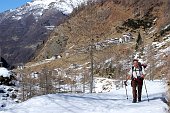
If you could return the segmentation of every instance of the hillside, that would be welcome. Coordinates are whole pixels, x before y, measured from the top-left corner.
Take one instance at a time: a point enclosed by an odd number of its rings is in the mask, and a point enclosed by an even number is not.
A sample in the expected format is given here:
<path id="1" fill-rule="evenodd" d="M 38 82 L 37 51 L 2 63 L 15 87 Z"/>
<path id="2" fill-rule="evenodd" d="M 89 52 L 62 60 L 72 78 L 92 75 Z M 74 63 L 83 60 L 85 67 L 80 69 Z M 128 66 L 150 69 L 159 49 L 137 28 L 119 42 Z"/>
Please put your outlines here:
<path id="1" fill-rule="evenodd" d="M 134 54 L 137 39 L 140 32 L 143 42 L 141 46 L 145 48 L 143 56 L 146 60 L 149 52 L 148 47 L 154 42 L 161 43 L 166 39 L 166 43 L 162 47 L 158 48 L 153 47 L 157 53 L 154 54 L 159 54 L 160 49 L 165 49 L 169 47 L 169 45 L 167 42 L 169 39 L 168 35 L 169 31 L 168 20 L 169 16 L 166 12 L 170 11 L 167 8 L 168 3 L 159 0 L 155 1 L 133 1 L 125 2 L 122 0 L 105 0 L 95 3 L 89 3 L 88 5 L 84 5 L 74 10 L 69 19 L 64 23 L 59 26 L 53 31 L 41 50 L 37 52 L 33 62 L 26 64 L 29 67 L 34 64 L 33 69 L 41 70 L 42 67 L 47 67 L 50 69 L 54 69 L 58 67 L 68 67 L 72 64 L 84 64 L 90 61 L 90 50 L 91 44 L 95 45 L 94 54 L 94 59 L 96 64 L 99 64 L 111 58 L 115 65 L 122 60 L 126 60 L 127 64 Z M 115 42 L 126 34 L 131 33 L 131 40 L 122 44 Z M 41 65 L 37 63 L 34 65 L 35 62 L 37 62 L 54 57 L 55 56 L 62 56 L 62 58 L 53 60 L 46 63 L 40 63 Z M 170 57 L 161 57 L 161 59 L 168 60 Z M 142 50 L 137 50 L 140 52 Z M 163 15 L 167 14 L 167 16 Z"/>

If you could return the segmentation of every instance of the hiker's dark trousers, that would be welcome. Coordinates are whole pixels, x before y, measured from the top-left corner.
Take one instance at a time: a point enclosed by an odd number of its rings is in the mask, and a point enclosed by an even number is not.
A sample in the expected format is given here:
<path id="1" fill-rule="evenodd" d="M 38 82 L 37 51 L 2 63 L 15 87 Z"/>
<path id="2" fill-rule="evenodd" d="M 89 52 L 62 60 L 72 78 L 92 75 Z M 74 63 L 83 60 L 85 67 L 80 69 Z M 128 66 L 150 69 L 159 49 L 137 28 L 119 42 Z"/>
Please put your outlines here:
<path id="1" fill-rule="evenodd" d="M 133 96 L 133 100 L 135 100 L 136 102 L 137 98 L 138 96 L 138 101 L 141 101 L 142 88 L 143 84 L 143 78 L 136 78 L 138 79 L 135 78 L 133 79 L 132 79 L 131 83 Z"/>

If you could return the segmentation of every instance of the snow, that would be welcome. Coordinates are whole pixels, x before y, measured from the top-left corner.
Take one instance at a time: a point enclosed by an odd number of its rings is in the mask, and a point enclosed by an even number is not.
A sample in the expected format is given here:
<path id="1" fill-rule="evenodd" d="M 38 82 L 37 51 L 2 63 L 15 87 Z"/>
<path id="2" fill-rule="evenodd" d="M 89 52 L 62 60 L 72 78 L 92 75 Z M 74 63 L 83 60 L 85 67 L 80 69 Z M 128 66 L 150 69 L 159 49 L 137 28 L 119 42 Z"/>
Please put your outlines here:
<path id="1" fill-rule="evenodd" d="M 155 45 L 156 48 L 160 48 L 167 43 L 164 41 L 163 42 L 159 43 L 161 42 L 153 42 L 152 45 Z"/>
<path id="2" fill-rule="evenodd" d="M 16 95 L 17 97 L 18 93 L 18 87 L 11 86 L 1 85 L 0 86 L 0 93 L 1 91 L 0 96 L 0 107 L 4 106 L 3 107 L 13 104 L 16 104 L 16 102 L 19 102 L 18 98 L 13 99 L 15 98 L 11 98 L 12 95 Z M 1 112 L 1 107 L 0 110 Z"/>
<path id="3" fill-rule="evenodd" d="M 158 67 L 159 67 L 163 65 L 164 63 L 165 65 L 165 61 L 159 60 L 161 56 L 165 57 L 169 55 L 170 53 L 170 47 L 168 45 L 170 41 L 170 36 L 168 35 L 164 37 L 163 40 L 165 41 L 159 42 L 154 42 L 153 41 L 152 46 L 157 47 L 155 49 L 157 52 L 157 54 L 153 56 L 157 59 L 157 62 L 155 62 L 157 68 Z"/>
<path id="4" fill-rule="evenodd" d="M 0 76 L 6 77 L 10 77 L 11 73 L 11 72 L 6 69 L 7 68 L 1 67 L 0 68 Z"/>
<path id="5" fill-rule="evenodd" d="M 45 26 L 45 28 L 49 30 L 52 30 L 56 27 L 54 26 Z"/>
<path id="6" fill-rule="evenodd" d="M 151 81 L 149 81 L 145 80 L 149 96 L 150 101 L 148 103 L 146 94 L 144 86 L 143 89 L 142 102 L 138 103 L 132 103 L 132 98 L 130 82 L 129 80 L 127 88 L 128 92 L 128 96 L 129 98 L 127 101 L 126 97 L 125 88 L 121 88 L 117 91 L 114 87 L 111 92 L 103 93 L 83 94 L 51 94 L 32 98 L 22 103 L 17 104 L 13 104 L 2 109 L 1 109 L 0 113 L 126 113 L 164 113 L 168 110 L 168 106 L 162 101 L 165 93 L 166 91 L 166 86 L 164 82 L 159 80 Z"/>
<path id="7" fill-rule="evenodd" d="M 160 50 L 160 52 L 170 54 L 170 47 L 168 47 L 162 50 Z"/>
<path id="8" fill-rule="evenodd" d="M 94 91 L 95 93 L 108 92 L 109 92 L 114 89 L 116 89 L 117 83 L 116 85 L 116 81 L 111 79 L 103 78 L 96 77 L 95 79 L 94 77 L 94 88 L 95 86 Z"/>
<path id="9" fill-rule="evenodd" d="M 31 14 L 32 13 L 35 17 L 37 19 L 42 15 L 44 10 L 48 9 L 52 9 L 52 8 L 60 11 L 64 14 L 68 15 L 68 14 L 72 13 L 73 9 L 77 7 L 83 3 L 84 3 L 85 5 L 88 0 L 34 0 L 31 2 L 27 2 L 27 4 L 18 8 L 15 10 L 11 10 L 11 12 L 15 12 L 15 11 L 17 12 L 14 19 L 21 19 L 21 17 L 27 14 Z"/>
<path id="10" fill-rule="evenodd" d="M 24 5 L 15 9 L 11 9 L 5 12 L 4 14 L 5 16 L 1 18 L 0 22 L 1 22 L 5 19 L 11 18 L 15 20 L 19 20 L 32 14 L 33 14 L 35 19 L 36 19 L 37 22 L 42 15 L 43 15 L 46 10 L 61 11 L 63 14 L 68 15 L 71 13 L 72 13 L 73 9 L 76 8 L 82 4 L 86 4 L 88 3 L 86 2 L 90 0 L 32 0 L 31 2 L 28 2 Z"/>
<path id="11" fill-rule="evenodd" d="M 169 24 L 162 29 L 165 30 L 169 27 L 170 27 L 170 24 Z"/>

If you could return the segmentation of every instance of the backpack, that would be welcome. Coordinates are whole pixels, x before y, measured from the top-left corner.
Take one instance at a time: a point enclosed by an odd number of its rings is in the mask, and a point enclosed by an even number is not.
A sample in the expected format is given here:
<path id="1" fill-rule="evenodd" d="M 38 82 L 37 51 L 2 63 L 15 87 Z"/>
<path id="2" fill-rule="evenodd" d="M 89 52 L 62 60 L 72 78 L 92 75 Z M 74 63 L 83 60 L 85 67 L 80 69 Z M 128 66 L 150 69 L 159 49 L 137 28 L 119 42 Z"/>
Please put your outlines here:
<path id="1" fill-rule="evenodd" d="M 147 66 L 147 64 L 141 64 L 142 67 L 144 67 L 144 70 Z"/>
<path id="2" fill-rule="evenodd" d="M 140 62 L 138 62 L 139 67 L 139 71 L 142 71 L 142 67 L 145 69 L 147 66 L 147 64 L 143 64 Z M 133 68 L 134 68 L 132 65 L 132 70 L 133 72 Z"/>

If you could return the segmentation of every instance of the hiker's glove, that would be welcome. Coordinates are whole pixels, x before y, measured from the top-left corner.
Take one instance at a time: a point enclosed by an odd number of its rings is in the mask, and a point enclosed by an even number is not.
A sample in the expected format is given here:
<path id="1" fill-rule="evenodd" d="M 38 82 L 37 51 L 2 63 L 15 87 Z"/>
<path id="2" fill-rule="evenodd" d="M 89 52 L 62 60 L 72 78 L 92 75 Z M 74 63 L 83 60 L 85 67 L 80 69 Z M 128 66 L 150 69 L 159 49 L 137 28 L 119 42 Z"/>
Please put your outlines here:
<path id="1" fill-rule="evenodd" d="M 127 86 L 127 81 L 124 81 L 124 85 Z"/>
<path id="2" fill-rule="evenodd" d="M 143 75 L 140 77 L 144 79 L 145 76 Z"/>

